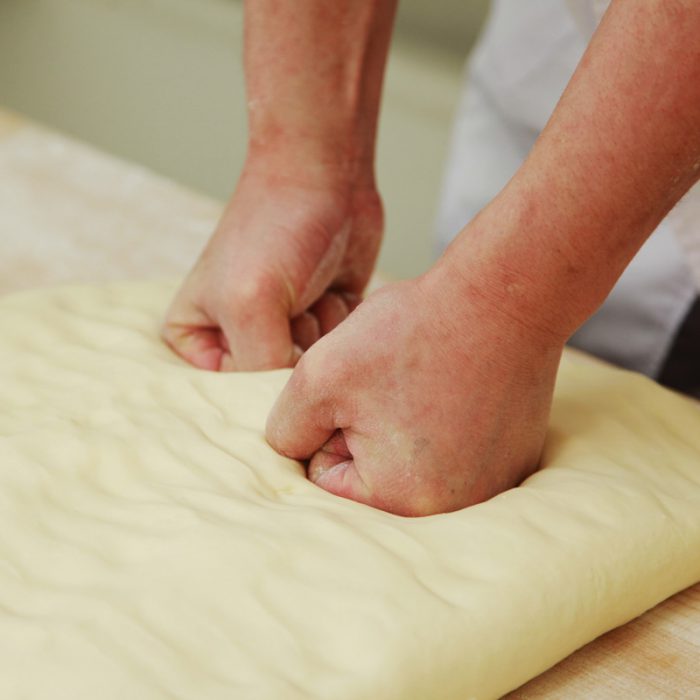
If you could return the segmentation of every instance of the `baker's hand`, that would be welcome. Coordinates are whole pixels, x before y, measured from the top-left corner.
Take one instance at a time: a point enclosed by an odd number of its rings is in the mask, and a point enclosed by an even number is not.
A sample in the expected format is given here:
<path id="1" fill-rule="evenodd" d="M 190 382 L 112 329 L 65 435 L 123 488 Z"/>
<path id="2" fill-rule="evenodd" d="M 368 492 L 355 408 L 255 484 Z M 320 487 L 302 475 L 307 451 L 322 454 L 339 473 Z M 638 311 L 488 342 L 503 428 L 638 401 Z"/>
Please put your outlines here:
<path id="1" fill-rule="evenodd" d="M 278 169 L 257 168 L 245 170 L 212 238 L 171 304 L 162 332 L 163 339 L 186 360 L 200 368 L 212 370 L 260 370 L 294 365 L 303 351 L 345 319 L 349 312 L 356 306 L 373 270 L 382 235 L 382 208 L 375 189 L 350 186 L 323 172 L 282 174 Z"/>
<path id="2" fill-rule="evenodd" d="M 301 360 L 268 419 L 267 438 L 273 447 L 286 456 L 309 461 L 309 479 L 329 492 L 400 515 L 415 516 L 456 510 L 486 499 L 516 484 L 536 469 L 544 441 L 554 381 L 564 341 L 512 317 L 485 295 L 457 289 L 453 274 L 437 268 L 422 278 L 385 287 L 365 300 L 340 327 L 317 343 Z M 466 289 L 479 289 L 478 279 Z"/>

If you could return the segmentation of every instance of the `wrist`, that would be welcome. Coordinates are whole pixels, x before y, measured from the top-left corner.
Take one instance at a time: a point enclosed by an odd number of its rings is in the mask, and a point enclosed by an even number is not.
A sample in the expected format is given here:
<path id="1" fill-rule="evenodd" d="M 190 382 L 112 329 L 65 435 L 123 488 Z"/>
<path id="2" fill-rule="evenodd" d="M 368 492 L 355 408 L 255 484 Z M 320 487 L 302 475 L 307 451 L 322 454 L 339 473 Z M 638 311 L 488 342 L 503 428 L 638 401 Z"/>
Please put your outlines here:
<path id="1" fill-rule="evenodd" d="M 529 341 L 546 345 L 563 345 L 575 331 L 597 308 L 609 290 L 596 279 L 596 273 L 586 261 L 577 260 L 573 252 L 565 249 L 551 232 L 537 224 L 528 206 L 520 202 L 511 202 L 501 195 L 463 229 L 429 274 L 439 285 L 451 286 L 458 298 L 466 304 L 479 307 L 483 316 L 508 325 Z"/>
<path id="2" fill-rule="evenodd" d="M 329 191 L 350 201 L 364 196 L 378 198 L 373 159 L 360 155 L 351 147 L 346 147 L 337 142 L 329 145 L 318 139 L 292 138 L 285 140 L 256 140 L 251 137 L 245 162 L 240 179 L 255 179 L 264 187 L 284 186 Z"/>
<path id="3" fill-rule="evenodd" d="M 279 136 L 266 138 L 251 133 L 243 172 L 254 173 L 276 179 L 314 186 L 327 186 L 351 191 L 357 189 L 371 190 L 376 188 L 374 169 L 374 160 L 361 145 L 349 138 L 327 139 L 318 136 L 310 137 L 290 135 L 284 138 Z"/>

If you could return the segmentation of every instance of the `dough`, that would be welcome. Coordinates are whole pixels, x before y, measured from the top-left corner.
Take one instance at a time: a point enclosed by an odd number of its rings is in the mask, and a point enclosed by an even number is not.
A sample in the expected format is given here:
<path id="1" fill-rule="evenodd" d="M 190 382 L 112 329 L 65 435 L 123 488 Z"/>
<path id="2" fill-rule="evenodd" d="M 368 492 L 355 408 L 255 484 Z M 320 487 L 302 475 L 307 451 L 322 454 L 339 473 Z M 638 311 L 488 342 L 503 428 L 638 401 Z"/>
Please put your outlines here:
<path id="1" fill-rule="evenodd" d="M 308 699 L 360 700 L 492 698 L 516 687 L 602 633 L 629 620 L 700 577 L 700 414 L 696 406 L 637 375 L 565 361 L 560 374 L 543 469 L 521 487 L 458 513 L 408 520 L 329 495 L 306 480 L 301 465 L 276 455 L 262 438 L 266 415 L 289 373 L 215 374 L 189 368 L 158 341 L 157 326 L 173 289 L 169 284 L 129 284 L 98 288 L 73 288 L 25 293 L 0 299 L 0 697 L 11 700 Z"/>

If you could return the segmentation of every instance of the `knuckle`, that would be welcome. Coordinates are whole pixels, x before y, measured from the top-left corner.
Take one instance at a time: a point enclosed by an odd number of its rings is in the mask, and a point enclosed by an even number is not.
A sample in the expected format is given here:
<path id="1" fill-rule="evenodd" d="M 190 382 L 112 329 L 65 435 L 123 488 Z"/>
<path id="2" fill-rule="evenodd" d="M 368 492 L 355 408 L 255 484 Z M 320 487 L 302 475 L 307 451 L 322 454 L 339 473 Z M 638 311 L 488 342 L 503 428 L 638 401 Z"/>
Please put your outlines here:
<path id="1" fill-rule="evenodd" d="M 245 305 L 252 305 L 258 303 L 267 299 L 274 295 L 278 286 L 274 276 L 260 271 L 231 278 L 229 293 L 234 304 Z"/>
<path id="2" fill-rule="evenodd" d="M 313 385 L 314 381 L 315 370 L 313 358 L 310 359 L 309 351 L 301 356 L 293 371 L 287 386 L 288 390 L 295 392 L 305 392 Z"/>
<path id="3" fill-rule="evenodd" d="M 303 354 L 298 363 L 293 375 L 300 385 L 307 388 L 317 383 L 328 385 L 330 379 L 333 375 L 332 369 L 333 363 L 333 357 L 324 347 L 323 338 Z"/>
<path id="4" fill-rule="evenodd" d="M 264 313 L 264 309 L 277 301 L 280 297 L 280 282 L 272 275 L 261 272 L 237 276 L 233 275 L 221 292 L 219 299 L 222 311 L 240 323 L 245 323 L 261 313 Z"/>
<path id="5" fill-rule="evenodd" d="M 315 352 L 317 344 L 302 356 L 295 367 L 285 390 L 286 404 L 295 403 L 297 400 L 313 404 L 320 408 L 324 406 L 337 394 L 335 381 L 332 374 L 327 371 L 327 367 L 322 354 Z"/>

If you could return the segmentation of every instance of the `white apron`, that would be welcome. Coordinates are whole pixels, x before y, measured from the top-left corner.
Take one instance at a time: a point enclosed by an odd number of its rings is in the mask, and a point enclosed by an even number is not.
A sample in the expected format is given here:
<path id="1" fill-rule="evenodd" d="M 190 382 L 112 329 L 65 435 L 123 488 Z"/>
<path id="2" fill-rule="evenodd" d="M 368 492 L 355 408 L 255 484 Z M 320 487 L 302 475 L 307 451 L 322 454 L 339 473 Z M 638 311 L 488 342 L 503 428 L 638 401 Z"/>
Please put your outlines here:
<path id="1" fill-rule="evenodd" d="M 591 0 L 495 0 L 486 27 L 468 65 L 455 123 L 436 228 L 439 251 L 482 208 L 499 192 L 523 161 L 554 108 L 608 3 Z M 571 344 L 608 360 L 658 378 L 663 373 L 679 331 L 687 319 L 698 294 L 698 285 L 681 243 L 700 229 L 700 193 L 697 188 L 664 220 L 632 261 L 601 309 L 571 338 Z"/>

